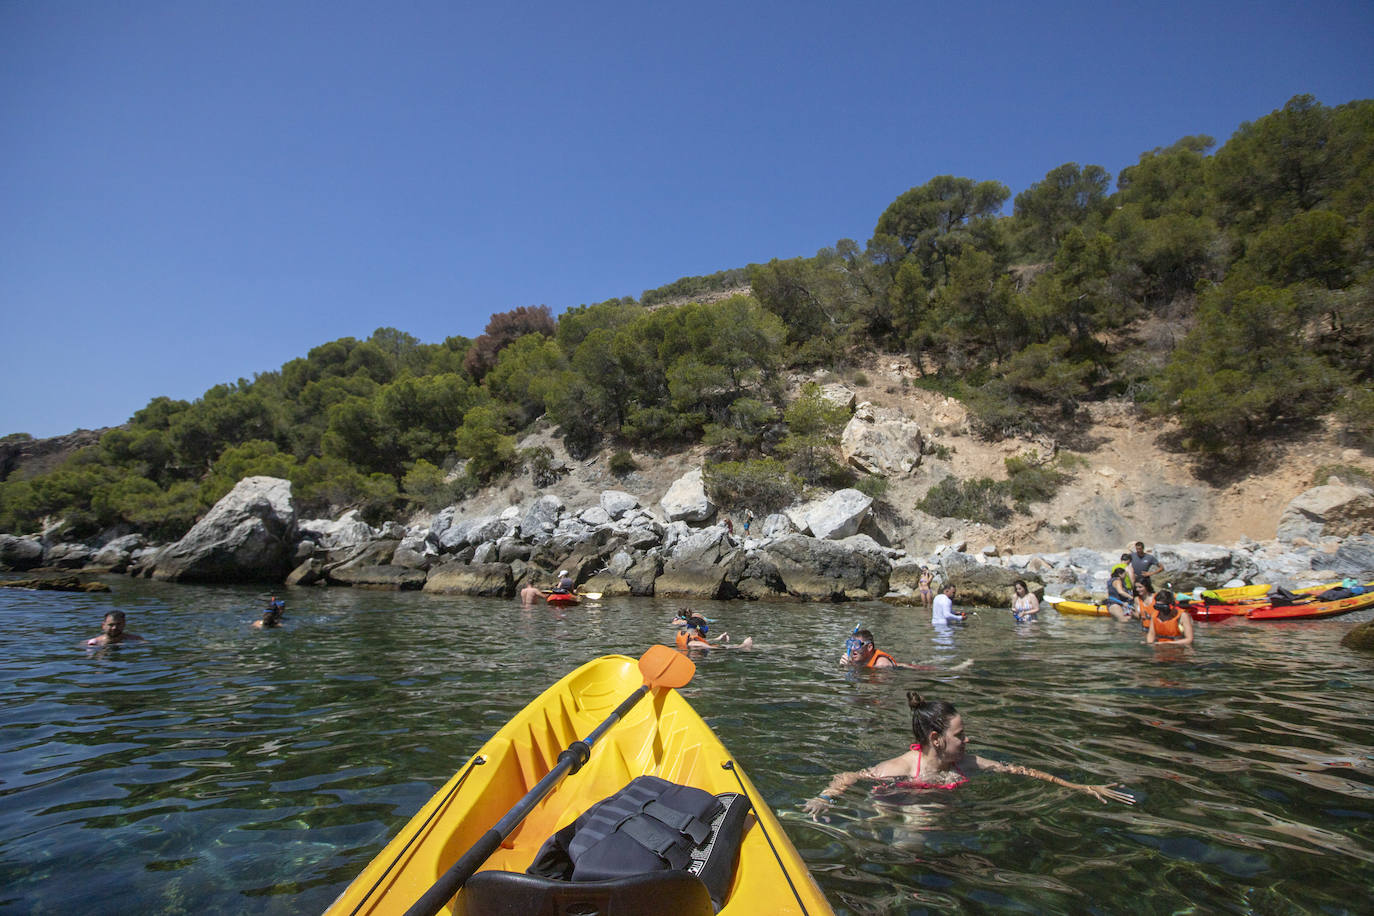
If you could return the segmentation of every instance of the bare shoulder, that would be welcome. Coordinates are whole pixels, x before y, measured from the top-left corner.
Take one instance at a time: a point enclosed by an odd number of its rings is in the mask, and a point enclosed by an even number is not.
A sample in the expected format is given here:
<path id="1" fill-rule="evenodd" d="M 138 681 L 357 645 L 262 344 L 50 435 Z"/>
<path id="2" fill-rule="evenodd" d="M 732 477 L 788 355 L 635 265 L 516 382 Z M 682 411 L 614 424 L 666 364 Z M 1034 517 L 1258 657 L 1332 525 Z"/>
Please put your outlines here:
<path id="1" fill-rule="evenodd" d="M 915 751 L 908 752 L 880 763 L 860 772 L 861 776 L 880 779 L 891 778 L 897 778 L 914 775 L 919 772 L 920 753 Z"/>

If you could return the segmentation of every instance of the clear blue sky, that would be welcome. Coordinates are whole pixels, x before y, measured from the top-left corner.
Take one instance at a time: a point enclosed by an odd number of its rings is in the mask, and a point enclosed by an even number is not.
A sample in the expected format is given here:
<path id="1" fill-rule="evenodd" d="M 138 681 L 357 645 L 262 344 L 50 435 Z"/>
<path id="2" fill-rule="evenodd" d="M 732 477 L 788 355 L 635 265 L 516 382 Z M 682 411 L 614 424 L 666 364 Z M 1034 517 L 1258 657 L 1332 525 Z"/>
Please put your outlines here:
<path id="1" fill-rule="evenodd" d="M 49 435 L 121 423 L 156 395 L 194 400 L 211 386 L 268 371 L 326 341 L 394 326 L 427 342 L 481 333 L 491 313 L 539 303 L 561 311 L 751 262 L 810 255 L 844 237 L 867 241 L 882 210 L 900 193 L 941 173 L 1001 181 L 1018 193 L 1063 162 L 1098 163 L 1115 175 L 1145 151 L 1200 132 L 1224 142 L 1236 128 L 1307 92 L 1329 106 L 1374 95 L 1374 2 L 1283 2 L 833 2 L 549 3 L 141 0 L 0 0 L 0 431 Z"/>

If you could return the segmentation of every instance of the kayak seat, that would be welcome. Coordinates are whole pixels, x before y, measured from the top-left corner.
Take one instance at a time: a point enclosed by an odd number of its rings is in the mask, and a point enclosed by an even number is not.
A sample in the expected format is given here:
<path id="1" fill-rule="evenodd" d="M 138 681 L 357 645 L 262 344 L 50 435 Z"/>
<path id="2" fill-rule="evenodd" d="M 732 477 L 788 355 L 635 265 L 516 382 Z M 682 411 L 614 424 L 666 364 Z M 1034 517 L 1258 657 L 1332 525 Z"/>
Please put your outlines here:
<path id="1" fill-rule="evenodd" d="M 512 913 L 546 916 L 616 916 L 640 913 L 660 916 L 710 916 L 723 906 L 733 880 L 750 812 L 748 798 L 740 793 L 712 794 L 695 787 L 678 784 L 646 774 L 586 809 L 578 818 L 547 839 L 524 875 L 506 872 L 479 872 L 466 884 L 467 913 L 474 916 Z"/>
<path id="2" fill-rule="evenodd" d="M 701 880 L 687 871 L 665 870 L 605 881 L 573 882 L 522 873 L 502 871 L 481 871 L 470 878 L 455 902 L 455 916 L 638 916 L 713 916 L 715 910 L 708 890 Z"/>

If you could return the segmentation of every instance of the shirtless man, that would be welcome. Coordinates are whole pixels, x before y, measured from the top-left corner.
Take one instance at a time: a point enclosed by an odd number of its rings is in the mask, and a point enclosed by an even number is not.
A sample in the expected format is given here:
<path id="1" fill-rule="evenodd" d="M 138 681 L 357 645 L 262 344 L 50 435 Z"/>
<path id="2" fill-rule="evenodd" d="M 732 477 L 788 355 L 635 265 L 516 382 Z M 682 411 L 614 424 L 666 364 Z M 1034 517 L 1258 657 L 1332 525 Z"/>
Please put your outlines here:
<path id="1" fill-rule="evenodd" d="M 547 595 L 530 582 L 519 592 L 523 607 L 529 608 L 537 606 L 538 602 L 546 600 Z"/>
<path id="2" fill-rule="evenodd" d="M 87 647 L 102 647 L 128 641 L 144 641 L 143 637 L 125 631 L 126 617 L 123 611 L 115 610 L 107 613 L 103 618 L 101 635 L 91 639 L 86 642 Z"/>

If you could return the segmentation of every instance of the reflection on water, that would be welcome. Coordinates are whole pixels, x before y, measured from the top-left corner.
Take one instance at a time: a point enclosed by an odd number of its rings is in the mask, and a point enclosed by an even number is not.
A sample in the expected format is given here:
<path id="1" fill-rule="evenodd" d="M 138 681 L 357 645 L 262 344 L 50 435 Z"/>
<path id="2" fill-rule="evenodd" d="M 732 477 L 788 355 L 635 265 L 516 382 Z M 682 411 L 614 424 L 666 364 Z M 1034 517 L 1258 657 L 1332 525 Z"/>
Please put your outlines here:
<path id="1" fill-rule="evenodd" d="M 697 677 L 683 691 L 743 764 L 776 809 L 837 911 L 863 914 L 1008 909 L 1036 912 L 1360 912 L 1374 878 L 1374 742 L 1369 711 L 1374 662 L 1338 647 L 1339 636 L 1370 612 L 1334 621 L 1203 625 L 1196 649 L 1150 650 L 1126 624 L 1054 615 L 1024 626 L 990 609 L 937 634 L 923 608 L 730 603 L 706 609 L 737 640 L 753 634 L 759 648 L 700 657 Z M 0 592 L 0 913 L 295 913 L 319 911 L 479 744 L 558 674 L 607 651 L 639 655 L 652 642 L 669 642 L 675 603 L 627 599 L 571 609 L 562 617 L 512 602 L 347 590 L 291 591 L 284 630 L 252 631 L 265 595 L 245 588 L 207 588 L 113 579 L 111 595 Z M 1035 780 L 992 775 L 900 808 L 850 790 L 828 823 L 814 823 L 798 810 L 832 775 L 897 755 L 911 741 L 905 690 L 958 703 L 977 753 L 1038 767 L 1077 781 L 1123 782 L 1138 806 L 1107 805 Z M 880 648 L 931 670 L 846 674 L 835 666 L 845 638 L 859 621 L 875 632 Z M 88 652 L 82 645 L 110 608 L 123 609 L 147 642 Z"/>

